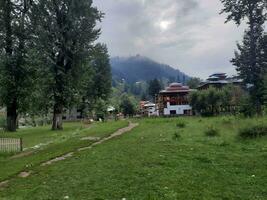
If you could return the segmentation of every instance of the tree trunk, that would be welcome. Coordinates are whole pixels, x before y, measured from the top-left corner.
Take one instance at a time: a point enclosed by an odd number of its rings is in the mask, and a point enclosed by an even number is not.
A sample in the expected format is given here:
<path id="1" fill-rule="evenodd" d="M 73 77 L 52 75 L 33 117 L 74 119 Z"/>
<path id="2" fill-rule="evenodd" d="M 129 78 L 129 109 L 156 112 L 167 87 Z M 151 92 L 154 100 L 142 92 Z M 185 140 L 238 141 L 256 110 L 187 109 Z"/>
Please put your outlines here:
<path id="1" fill-rule="evenodd" d="M 62 119 L 63 110 L 63 106 L 57 103 L 55 103 L 54 108 L 53 115 L 52 130 L 63 130 Z"/>
<path id="2" fill-rule="evenodd" d="M 16 100 L 13 100 L 12 104 L 8 105 L 7 108 L 7 131 L 14 132 L 16 131 L 17 127 L 17 104 Z"/>

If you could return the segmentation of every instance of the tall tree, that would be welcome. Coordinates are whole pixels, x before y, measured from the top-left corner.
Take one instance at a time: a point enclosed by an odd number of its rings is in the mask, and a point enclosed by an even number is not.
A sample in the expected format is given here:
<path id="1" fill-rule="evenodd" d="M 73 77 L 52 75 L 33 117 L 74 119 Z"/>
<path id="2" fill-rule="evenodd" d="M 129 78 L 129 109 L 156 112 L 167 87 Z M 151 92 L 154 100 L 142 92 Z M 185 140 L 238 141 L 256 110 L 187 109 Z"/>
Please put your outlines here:
<path id="1" fill-rule="evenodd" d="M 96 98 L 100 98 L 104 100 L 107 100 L 111 92 L 111 70 L 110 61 L 107 48 L 106 45 L 102 44 L 97 44 L 94 48 L 93 50 L 91 62 L 94 72 L 93 81 L 94 85 L 93 87 L 94 95 Z"/>
<path id="2" fill-rule="evenodd" d="M 80 69 L 83 64 L 88 61 L 89 54 L 93 48 L 93 42 L 97 39 L 100 34 L 100 29 L 96 28 L 97 21 L 101 21 L 103 14 L 94 7 L 92 5 L 92 0 L 39 0 L 35 6 L 35 16 L 38 25 L 36 31 L 38 36 L 37 40 L 39 48 L 49 69 L 48 73 L 50 78 L 48 82 L 50 85 L 52 91 L 53 109 L 53 120 L 52 129 L 55 130 L 62 129 L 62 118 L 63 110 L 78 92 L 78 83 L 81 71 Z"/>
<path id="3" fill-rule="evenodd" d="M 264 85 L 263 91 L 264 95 L 263 98 L 265 109 L 267 109 L 267 73 L 265 73 L 264 79 L 264 83 L 263 81 Z"/>
<path id="4" fill-rule="evenodd" d="M 155 80 L 151 80 L 149 83 L 148 90 L 150 96 L 153 97 L 157 94 L 158 94 L 161 89 L 162 89 L 162 85 L 160 81 L 157 79 L 153 79 Z"/>
<path id="5" fill-rule="evenodd" d="M 187 84 L 190 88 L 195 89 L 200 85 L 201 81 L 201 79 L 199 78 L 194 77 L 194 78 L 189 79 L 186 84 L 186 86 Z"/>
<path id="6" fill-rule="evenodd" d="M 264 30 L 263 26 L 266 21 L 267 13 L 267 4 L 266 0 L 221 0 L 224 6 L 222 13 L 226 13 L 229 14 L 227 18 L 226 22 L 233 21 L 239 26 L 243 20 L 247 20 L 248 27 L 246 31 L 244 36 L 243 43 L 237 45 L 239 50 L 235 52 L 235 57 L 232 61 L 240 75 L 241 78 L 243 78 L 245 83 L 253 85 L 250 90 L 251 97 L 257 109 L 258 113 L 260 113 L 261 109 L 263 93 L 262 92 L 263 76 L 266 66 L 263 62 L 262 53 L 264 45 L 263 45 Z"/>
<path id="7" fill-rule="evenodd" d="M 32 49 L 32 45 L 31 41 L 32 35 L 32 22 L 29 17 L 31 10 L 31 0 L 0 0 L 0 54 L 1 58 L 0 69 L 0 81 L 1 101 L 6 108 L 7 116 L 7 131 L 16 131 L 17 123 L 18 111 L 23 109 L 27 106 L 23 104 L 26 103 L 25 99 L 31 92 L 31 87 L 33 84 L 33 80 L 32 75 L 34 74 L 30 62 L 30 49 Z"/>
<path id="8" fill-rule="evenodd" d="M 94 109 L 94 105 L 97 105 L 97 101 L 107 101 L 111 93 L 112 78 L 111 71 L 110 60 L 107 49 L 106 45 L 99 43 L 95 45 L 90 54 L 90 62 L 85 65 L 83 69 L 83 74 L 81 77 L 82 80 L 80 84 L 80 88 L 83 112 L 87 108 L 92 111 Z"/>
<path id="9" fill-rule="evenodd" d="M 130 98 L 127 94 L 123 94 L 125 95 L 122 95 L 121 99 L 120 108 L 122 112 L 124 115 L 125 116 L 133 116 L 135 113 L 135 106 L 131 99 Z"/>
<path id="10" fill-rule="evenodd" d="M 263 66 L 264 64 L 264 70 L 265 68 L 263 75 L 263 102 L 265 106 L 266 109 L 267 107 L 267 33 L 266 32 L 263 38 L 262 47 L 262 49 L 263 49 L 261 58 L 262 60 Z"/>

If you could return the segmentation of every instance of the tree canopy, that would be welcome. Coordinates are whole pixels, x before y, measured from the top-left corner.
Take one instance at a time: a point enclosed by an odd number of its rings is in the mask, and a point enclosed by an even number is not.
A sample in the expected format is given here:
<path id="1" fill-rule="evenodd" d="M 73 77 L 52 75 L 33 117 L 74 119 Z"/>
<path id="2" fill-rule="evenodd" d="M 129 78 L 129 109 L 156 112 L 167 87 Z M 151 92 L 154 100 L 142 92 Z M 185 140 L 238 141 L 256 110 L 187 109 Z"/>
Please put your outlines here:
<path id="1" fill-rule="evenodd" d="M 27 0 L 0 0 L 0 7 L 0 100 L 1 104 L 7 108 L 7 129 L 15 132 L 17 125 L 18 114 L 41 115 L 45 115 L 52 111 L 53 113 L 53 122 L 52 129 L 62 129 L 62 115 L 64 111 L 74 105 L 79 106 L 82 100 L 92 102 L 97 99 L 106 100 L 110 94 L 111 82 L 111 76 L 108 52 L 107 47 L 103 44 L 95 44 L 101 32 L 100 28 L 97 28 L 97 23 L 101 22 L 103 15 L 97 8 L 93 6 L 92 0 L 41 0 L 37 1 Z"/>
<path id="2" fill-rule="evenodd" d="M 246 84 L 253 85 L 250 88 L 250 93 L 252 101 L 255 106 L 259 115 L 261 113 L 263 102 L 263 76 L 267 70 L 266 61 L 266 45 L 264 29 L 264 25 L 266 21 L 267 17 L 267 4 L 266 0 L 221 0 L 224 6 L 222 13 L 226 13 L 228 14 L 226 22 L 233 21 L 238 25 L 240 25 L 242 21 L 246 21 L 248 26 L 246 30 L 244 35 L 243 42 L 237 44 L 237 51 L 235 51 L 235 57 L 232 61 L 238 71 L 240 76 Z"/>
<path id="3" fill-rule="evenodd" d="M 17 122 L 18 112 L 26 109 L 28 104 L 27 99 L 31 93 L 34 85 L 34 79 L 36 69 L 33 63 L 34 59 L 32 59 L 33 54 L 33 25 L 32 20 L 29 19 L 32 11 L 32 1 L 26 0 L 1 0 L 0 3 L 0 93 L 1 103 L 7 108 L 7 130 L 11 131 L 15 131 L 17 127 Z"/>
<path id="4" fill-rule="evenodd" d="M 39 0 L 34 7 L 34 15 L 36 22 L 37 47 L 42 55 L 48 69 L 46 72 L 48 73 L 49 81 L 48 82 L 51 88 L 53 104 L 53 130 L 62 129 L 62 118 L 63 110 L 73 99 L 78 92 L 77 83 L 80 79 L 81 66 L 90 61 L 90 53 L 94 47 L 93 42 L 97 39 L 100 34 L 100 29 L 96 28 L 97 21 L 98 23 L 104 15 L 92 6 L 92 0 L 82 0 L 78 1 L 70 0 Z"/>

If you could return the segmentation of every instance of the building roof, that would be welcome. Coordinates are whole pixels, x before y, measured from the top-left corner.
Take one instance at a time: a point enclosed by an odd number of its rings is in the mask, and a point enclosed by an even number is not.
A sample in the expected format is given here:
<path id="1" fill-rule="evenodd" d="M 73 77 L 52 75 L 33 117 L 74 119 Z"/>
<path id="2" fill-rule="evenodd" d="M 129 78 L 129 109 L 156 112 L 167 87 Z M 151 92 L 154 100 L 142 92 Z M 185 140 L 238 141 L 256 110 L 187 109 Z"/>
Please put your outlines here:
<path id="1" fill-rule="evenodd" d="M 108 112 L 112 112 L 116 110 L 115 107 L 111 106 L 110 105 L 107 109 Z"/>
<path id="2" fill-rule="evenodd" d="M 215 73 L 211 75 L 210 74 L 210 78 L 212 76 L 217 76 L 215 77 L 222 76 L 227 76 L 227 74 L 225 73 Z"/>
<path id="3" fill-rule="evenodd" d="M 168 86 L 170 87 L 166 87 L 165 90 L 160 91 L 160 94 L 165 93 L 187 93 L 191 91 L 189 87 L 188 86 L 184 86 L 180 83 L 173 83 Z"/>
<path id="4" fill-rule="evenodd" d="M 205 81 L 201 83 L 200 84 L 198 88 L 201 88 L 207 85 L 218 85 L 235 84 L 239 84 L 243 82 L 242 80 L 235 77 L 229 78 L 228 79 L 226 73 L 216 73 L 211 75 L 210 75 L 208 79 Z"/>
<path id="5" fill-rule="evenodd" d="M 155 107 L 157 105 L 153 103 L 148 103 L 143 106 L 145 107 Z"/>

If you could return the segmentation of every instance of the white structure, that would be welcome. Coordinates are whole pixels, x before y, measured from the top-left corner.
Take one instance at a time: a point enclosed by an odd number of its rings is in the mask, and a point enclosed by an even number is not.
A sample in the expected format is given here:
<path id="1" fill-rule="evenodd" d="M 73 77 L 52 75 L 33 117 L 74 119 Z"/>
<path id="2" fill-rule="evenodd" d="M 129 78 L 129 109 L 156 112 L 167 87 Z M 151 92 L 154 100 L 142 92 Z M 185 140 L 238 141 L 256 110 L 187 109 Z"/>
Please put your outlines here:
<path id="1" fill-rule="evenodd" d="M 116 110 L 115 107 L 111 106 L 108 106 L 107 111 L 108 112 L 110 113 L 115 111 Z"/>
<path id="2" fill-rule="evenodd" d="M 148 103 L 144 105 L 145 112 L 146 112 L 149 117 L 152 116 L 158 116 L 158 113 L 156 109 L 156 104 L 152 103 Z"/>
<path id="3" fill-rule="evenodd" d="M 192 110 L 192 107 L 189 105 L 170 105 L 169 101 L 167 104 L 167 106 L 168 107 L 164 108 L 164 113 L 165 117 L 167 115 L 185 115 L 186 112 L 188 111 L 188 112 Z"/>
<path id="4" fill-rule="evenodd" d="M 160 91 L 160 92 L 157 97 L 157 102 L 159 113 L 159 115 L 168 116 L 173 115 L 171 116 L 178 115 L 192 115 L 192 108 L 189 104 L 189 94 L 192 90 L 188 87 L 184 86 L 180 83 L 172 83 L 164 90 Z"/>

